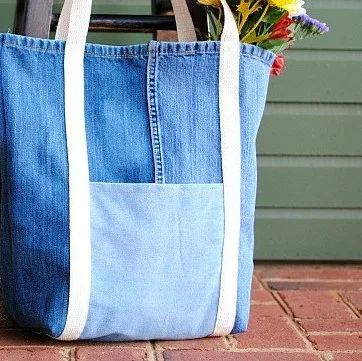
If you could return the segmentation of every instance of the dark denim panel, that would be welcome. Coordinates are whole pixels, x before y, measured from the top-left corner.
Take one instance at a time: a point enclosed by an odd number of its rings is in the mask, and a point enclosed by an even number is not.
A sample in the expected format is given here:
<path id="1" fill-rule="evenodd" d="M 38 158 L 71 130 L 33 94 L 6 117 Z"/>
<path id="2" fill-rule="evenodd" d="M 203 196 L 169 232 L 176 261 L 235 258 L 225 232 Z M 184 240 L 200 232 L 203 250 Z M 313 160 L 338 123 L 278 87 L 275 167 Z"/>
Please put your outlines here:
<path id="1" fill-rule="evenodd" d="M 4 99 L 5 108 L 1 110 L 1 159 L 3 191 L 2 214 L 1 260 L 4 287 L 9 313 L 24 327 L 36 328 L 54 336 L 60 335 L 64 327 L 68 305 L 69 271 L 68 171 L 64 116 L 64 97 L 63 64 L 64 43 L 4 34 L 1 38 L 2 95 Z M 147 106 L 146 81 L 147 46 L 107 47 L 88 45 L 86 50 L 85 67 L 86 118 L 91 180 L 115 182 L 154 182 L 152 153 Z"/>
<path id="2" fill-rule="evenodd" d="M 221 164 L 218 95 L 218 52 L 210 52 L 190 53 L 181 51 L 160 52 L 158 63 L 156 89 L 158 108 L 158 116 L 162 137 L 162 141 L 164 172 L 165 183 L 222 183 Z"/>
<path id="3" fill-rule="evenodd" d="M 3 287 L 4 299 L 7 309 L 13 316 L 15 313 L 15 306 L 13 288 L 12 253 L 12 249 L 10 237 L 10 232 L 8 212 L 8 188 L 6 180 L 8 176 L 7 167 L 7 150 L 5 132 L 6 134 L 5 111 L 5 100 L 3 91 L 2 80 L 3 73 L 2 48 L 0 48 L 0 178 L 0 187 L 1 191 L 0 204 L 0 287 Z M 1 279 L 1 275 L 6 275 L 6 276 Z"/>
<path id="4" fill-rule="evenodd" d="M 108 55 L 98 57 L 87 55 L 85 59 L 85 80 L 86 124 L 90 172 L 90 181 L 95 182 L 111 182 L 130 183 L 135 182 L 154 183 L 154 169 L 146 87 L 147 77 L 147 55 L 120 55 L 116 56 Z"/>
<path id="5" fill-rule="evenodd" d="M 222 182 L 218 93 L 219 89 L 219 44 L 215 42 L 205 42 L 201 43 L 157 43 L 159 57 L 157 69 L 156 89 L 158 120 L 162 135 L 163 165 L 165 183 L 215 183 Z M 240 46 L 241 55 L 240 70 L 240 98 L 242 142 L 242 163 L 249 164 L 249 158 L 255 151 L 255 141 L 262 114 L 264 109 L 265 97 L 269 79 L 268 70 L 273 59 L 272 53 L 250 45 L 245 44 Z"/>
<path id="6" fill-rule="evenodd" d="M 63 330 L 67 313 L 69 278 L 69 251 L 67 166 L 64 121 L 63 84 L 62 56 L 59 52 L 48 53 L 13 47 L 1 47 L 1 87 L 5 106 L 2 112 L 1 133 L 1 144 L 3 199 L 1 218 L 2 229 L 1 236 L 1 261 L 2 281 L 10 314 L 23 326 L 36 328 L 53 335 L 59 335 Z"/>

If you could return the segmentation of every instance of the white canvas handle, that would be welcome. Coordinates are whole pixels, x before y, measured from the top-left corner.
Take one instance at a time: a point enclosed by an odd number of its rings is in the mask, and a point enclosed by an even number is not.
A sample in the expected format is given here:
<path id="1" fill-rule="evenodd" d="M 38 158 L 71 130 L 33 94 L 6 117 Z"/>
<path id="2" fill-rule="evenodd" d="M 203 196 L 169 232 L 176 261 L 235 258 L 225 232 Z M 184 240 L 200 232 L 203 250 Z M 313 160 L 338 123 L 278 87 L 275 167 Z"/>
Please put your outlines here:
<path id="1" fill-rule="evenodd" d="M 83 22 L 78 23 L 70 21 L 72 14 L 76 19 L 80 20 L 81 17 L 89 21 L 92 3 L 92 0 L 65 0 L 60 16 L 55 36 L 55 40 L 67 40 L 70 26 L 77 26 L 78 33 L 83 33 L 84 38 L 84 32 L 88 33 L 88 25 L 86 30 Z M 189 42 L 197 41 L 196 34 L 192 18 L 185 0 L 171 0 L 175 16 L 178 36 L 178 40 Z M 78 2 L 78 8 L 72 5 Z"/>
<path id="2" fill-rule="evenodd" d="M 233 14 L 228 5 L 226 0 L 221 0 L 224 11 L 224 25 L 220 43 L 219 82 L 219 104 L 221 144 L 222 171 L 224 195 L 224 238 L 218 310 L 213 336 L 221 336 L 230 334 L 235 322 L 237 298 L 239 247 L 240 236 L 241 198 L 241 132 L 239 86 L 240 64 L 240 44 L 238 28 Z"/>
<path id="3" fill-rule="evenodd" d="M 66 138 L 69 173 L 69 211 L 70 233 L 70 278 L 68 312 L 65 328 L 58 339 L 65 340 L 75 340 L 81 336 L 87 320 L 90 297 L 91 281 L 90 199 L 89 172 L 85 123 L 84 90 L 84 54 L 92 4 L 92 0 L 66 0 L 63 10 L 60 27 L 57 36 L 66 40 L 64 56 L 64 93 Z M 224 193 L 224 237 L 220 281 L 220 291 L 217 316 L 212 336 L 225 335 L 230 333 L 234 325 L 236 313 L 238 269 L 238 251 L 240 235 L 241 154 L 240 110 L 239 105 L 239 73 L 240 49 L 238 29 L 232 13 L 225 0 L 221 0 L 224 9 L 225 19 L 220 45 L 219 84 L 219 100 L 222 170 Z M 172 0 L 180 22 L 186 24 L 184 20 L 186 2 L 183 0 Z M 180 28 L 186 39 L 190 36 Z M 185 25 L 189 30 L 191 25 Z"/>

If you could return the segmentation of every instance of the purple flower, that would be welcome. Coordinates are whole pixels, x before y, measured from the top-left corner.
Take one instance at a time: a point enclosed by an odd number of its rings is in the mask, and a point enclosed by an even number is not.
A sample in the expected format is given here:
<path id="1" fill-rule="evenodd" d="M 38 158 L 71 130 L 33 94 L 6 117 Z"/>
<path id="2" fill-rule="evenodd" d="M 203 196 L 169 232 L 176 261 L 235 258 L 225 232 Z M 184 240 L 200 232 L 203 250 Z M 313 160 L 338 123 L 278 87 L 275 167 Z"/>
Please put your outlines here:
<path id="1" fill-rule="evenodd" d="M 321 34 L 329 31 L 329 27 L 324 23 L 323 23 L 316 19 L 310 17 L 310 16 L 306 14 L 302 14 L 294 18 L 296 24 L 300 24 L 304 27 L 309 28 L 310 31 L 313 32 Z"/>

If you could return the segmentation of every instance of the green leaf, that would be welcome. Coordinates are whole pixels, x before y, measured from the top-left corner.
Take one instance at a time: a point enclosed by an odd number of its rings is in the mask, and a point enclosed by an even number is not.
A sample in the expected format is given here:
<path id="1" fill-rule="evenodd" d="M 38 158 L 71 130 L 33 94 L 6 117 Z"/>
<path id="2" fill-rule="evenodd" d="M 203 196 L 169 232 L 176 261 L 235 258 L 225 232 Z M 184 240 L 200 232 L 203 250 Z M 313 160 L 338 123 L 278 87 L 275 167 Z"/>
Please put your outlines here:
<path id="1" fill-rule="evenodd" d="M 286 41 L 282 39 L 270 39 L 266 41 L 265 41 L 261 44 L 260 45 L 264 47 L 269 49 L 270 48 L 279 46 L 285 43 Z"/>
<path id="2" fill-rule="evenodd" d="M 248 2 L 245 0 L 241 0 L 238 6 L 237 5 L 237 10 L 241 15 L 243 19 L 245 19 L 249 17 L 252 14 L 256 12 L 262 8 L 262 6 L 260 0 L 257 0 L 254 4 L 252 1 Z"/>
<path id="3" fill-rule="evenodd" d="M 265 41 L 271 35 L 269 34 L 265 34 L 257 36 L 256 31 L 252 31 L 254 32 L 250 33 L 248 37 L 244 39 L 244 42 L 251 44 L 255 43 L 259 43 Z"/>
<path id="4" fill-rule="evenodd" d="M 274 24 L 278 22 L 287 12 L 286 10 L 276 7 L 270 7 L 267 13 L 263 19 L 262 21 L 269 24 Z"/>
<path id="5" fill-rule="evenodd" d="M 259 44 L 258 45 L 264 49 L 271 51 L 275 53 L 279 53 L 286 49 L 291 45 L 292 41 L 286 41 L 282 39 L 271 39 L 264 41 Z"/>
<path id="6" fill-rule="evenodd" d="M 219 40 L 221 39 L 217 39 L 216 32 L 217 34 L 217 19 L 213 12 L 208 9 L 207 10 L 208 18 L 210 22 L 210 32 L 211 40 Z"/>
<path id="7" fill-rule="evenodd" d="M 324 34 L 322 33 L 310 26 L 302 24 L 295 24 L 292 29 L 294 39 L 299 41 L 300 40 L 308 39 L 317 36 Z"/>

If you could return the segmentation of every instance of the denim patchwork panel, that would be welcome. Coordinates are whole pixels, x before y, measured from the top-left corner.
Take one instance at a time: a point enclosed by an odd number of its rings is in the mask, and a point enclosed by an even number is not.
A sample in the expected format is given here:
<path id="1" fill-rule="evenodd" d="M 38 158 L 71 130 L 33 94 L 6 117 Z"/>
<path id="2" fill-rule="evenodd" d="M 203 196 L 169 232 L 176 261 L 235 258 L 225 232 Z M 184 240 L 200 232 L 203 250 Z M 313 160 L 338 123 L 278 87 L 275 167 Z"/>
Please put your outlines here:
<path id="1" fill-rule="evenodd" d="M 148 58 L 147 51 L 147 46 L 134 47 L 127 51 L 127 47 L 123 47 L 124 52 L 117 54 L 110 54 L 94 55 L 90 48 L 85 58 L 85 92 L 86 124 L 88 151 L 90 167 L 90 181 L 133 183 L 134 182 L 154 183 L 154 171 L 146 89 L 147 77 L 146 67 Z"/>
<path id="2" fill-rule="evenodd" d="M 219 44 L 214 42 L 180 43 L 152 42 L 148 44 L 122 47 L 87 44 L 85 58 L 85 96 L 86 126 L 92 199 L 92 289 L 89 318 L 82 337 L 112 340 L 200 337 L 212 333 L 216 315 L 223 231 L 220 138 L 218 107 L 218 80 Z M 0 151 L 2 183 L 0 269 L 8 311 L 20 325 L 58 336 L 63 330 L 67 315 L 69 284 L 69 224 L 68 169 L 64 119 L 63 42 L 2 34 L 0 40 Z M 245 331 L 248 321 L 252 271 L 254 210 L 256 189 L 256 160 L 255 141 L 264 105 L 273 54 L 253 46 L 241 45 L 240 90 L 242 148 L 241 234 L 239 252 L 239 269 L 237 315 L 233 332 Z"/>
<path id="3" fill-rule="evenodd" d="M 220 282 L 222 248 L 223 244 L 223 193 L 222 184 L 185 185 L 167 184 L 123 184 L 91 183 L 91 203 L 92 277 L 90 307 L 87 323 L 81 338 L 86 339 L 98 338 L 104 340 L 173 339 L 193 338 L 207 336 L 213 332 L 217 312 Z"/>
<path id="4" fill-rule="evenodd" d="M 157 121 L 162 137 L 163 169 L 165 183 L 215 183 L 222 182 L 218 93 L 219 89 L 219 47 L 217 43 L 207 42 L 198 44 L 178 43 L 157 43 L 158 61 L 157 66 L 158 76 L 155 88 L 157 103 Z M 253 265 L 254 230 L 254 219 L 257 181 L 256 148 L 256 138 L 265 105 L 272 54 L 257 47 L 245 44 L 241 45 L 240 72 L 241 153 L 242 168 L 241 173 L 241 222 L 239 252 L 239 270 L 237 314 L 233 333 L 246 331 L 249 314 L 250 294 Z"/>
<path id="5" fill-rule="evenodd" d="M 1 85 L 1 99 L 2 103 L 0 139 L 1 155 L 2 192 L 1 227 L 1 275 L 6 304 L 10 314 L 23 327 L 35 328 L 49 334 L 58 335 L 62 332 L 67 314 L 68 300 L 69 267 L 68 176 L 64 122 L 63 79 L 62 53 L 56 48 L 48 52 L 39 50 L 41 44 L 25 47 L 24 38 L 2 34 L 0 51 Z"/>

